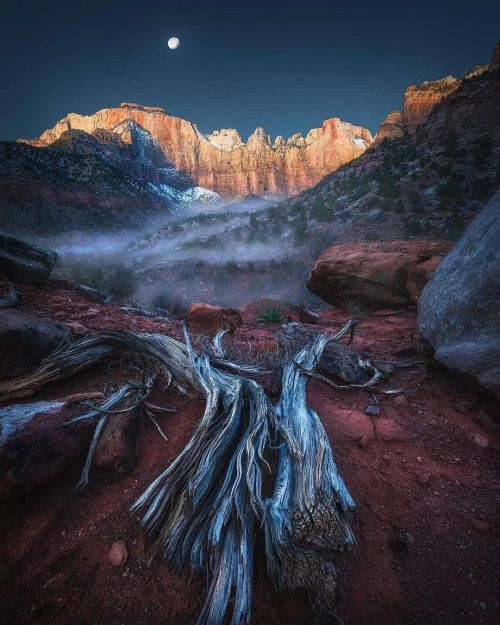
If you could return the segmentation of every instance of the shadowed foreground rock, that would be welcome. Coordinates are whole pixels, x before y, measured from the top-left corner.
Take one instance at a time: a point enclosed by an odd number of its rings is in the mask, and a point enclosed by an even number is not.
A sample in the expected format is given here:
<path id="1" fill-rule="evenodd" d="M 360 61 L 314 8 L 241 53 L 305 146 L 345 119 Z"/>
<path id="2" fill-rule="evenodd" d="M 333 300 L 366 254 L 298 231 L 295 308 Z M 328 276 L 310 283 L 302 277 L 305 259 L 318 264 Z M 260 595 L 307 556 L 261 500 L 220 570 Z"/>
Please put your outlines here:
<path id="1" fill-rule="evenodd" d="M 473 378 L 500 398 L 500 195 L 498 191 L 469 227 L 462 238 L 445 259 L 423 291 L 419 303 L 418 321 L 420 332 L 435 347 L 435 358 L 444 365 Z"/>
<path id="2" fill-rule="evenodd" d="M 54 320 L 45 318 L 39 318 L 17 310 L 0 310 L 0 379 L 11 378 L 35 369 L 40 363 L 44 357 L 48 355 L 61 345 L 63 341 L 70 340 L 71 334 L 66 326 Z"/>
<path id="3" fill-rule="evenodd" d="M 61 473 L 84 454 L 88 447 L 95 424 L 89 419 L 61 428 L 61 424 L 82 412 L 76 402 L 63 400 L 43 401 L 0 407 L 0 501 L 23 495 L 48 482 Z"/>
<path id="4" fill-rule="evenodd" d="M 137 412 L 138 411 L 134 410 L 126 413 L 115 415 L 106 425 L 97 445 L 93 461 L 94 465 L 104 469 L 108 469 L 120 473 L 129 472 L 135 465 L 137 457 L 137 434 L 139 423 Z"/>
<path id="5" fill-rule="evenodd" d="M 316 261 L 307 282 L 307 288 L 330 304 L 346 307 L 352 304 L 359 304 L 368 309 L 373 310 L 388 308 L 403 308 L 416 301 L 426 281 L 451 247 L 449 243 L 442 241 L 384 241 L 386 242 L 354 243 L 333 246 L 327 249 Z"/>
<path id="6" fill-rule="evenodd" d="M 17 282 L 35 284 L 45 282 L 49 277 L 57 258 L 57 253 L 49 249 L 31 245 L 19 239 L 0 234 L 0 274 L 4 274 L 10 279 Z"/>

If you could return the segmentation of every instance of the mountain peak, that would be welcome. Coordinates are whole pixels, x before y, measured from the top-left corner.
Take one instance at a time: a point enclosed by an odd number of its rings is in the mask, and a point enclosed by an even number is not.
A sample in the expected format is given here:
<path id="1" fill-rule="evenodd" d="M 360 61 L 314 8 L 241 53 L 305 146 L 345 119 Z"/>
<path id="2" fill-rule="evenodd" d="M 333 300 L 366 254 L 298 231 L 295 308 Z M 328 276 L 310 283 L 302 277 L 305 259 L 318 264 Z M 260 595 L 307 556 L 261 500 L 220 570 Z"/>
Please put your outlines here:
<path id="1" fill-rule="evenodd" d="M 242 147 L 244 144 L 238 132 L 234 129 L 219 129 L 221 130 L 216 130 L 211 134 L 206 137 L 211 144 L 220 149 L 229 152 Z"/>

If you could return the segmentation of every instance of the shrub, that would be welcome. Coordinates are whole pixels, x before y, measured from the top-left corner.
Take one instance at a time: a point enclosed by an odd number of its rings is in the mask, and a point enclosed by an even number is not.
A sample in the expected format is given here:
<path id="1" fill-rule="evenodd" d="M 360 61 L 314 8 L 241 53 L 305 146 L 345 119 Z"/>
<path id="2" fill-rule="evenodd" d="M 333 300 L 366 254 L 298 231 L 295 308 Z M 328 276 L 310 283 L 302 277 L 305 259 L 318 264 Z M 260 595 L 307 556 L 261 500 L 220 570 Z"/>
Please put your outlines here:
<path id="1" fill-rule="evenodd" d="M 475 178 L 471 183 L 472 197 L 474 199 L 480 200 L 485 198 L 490 190 L 494 185 L 494 181 L 488 176 Z"/>
<path id="2" fill-rule="evenodd" d="M 64 278 L 70 282 L 77 284 L 83 284 L 91 287 L 97 290 L 101 297 L 113 297 L 120 300 L 129 298 L 135 292 L 135 279 L 133 270 L 121 264 L 114 264 L 102 265 L 95 262 L 80 262 L 66 267 L 62 271 Z"/>
<path id="3" fill-rule="evenodd" d="M 311 207 L 309 215 L 313 219 L 315 219 L 320 222 L 329 222 L 334 220 L 333 210 L 326 204 L 324 200 L 319 200 Z"/>
<path id="4" fill-rule="evenodd" d="M 474 164 L 479 167 L 483 165 L 486 160 L 491 156 L 492 150 L 492 141 L 490 137 L 485 135 L 476 140 L 475 145 L 473 150 Z"/>
<path id="5" fill-rule="evenodd" d="M 278 308 L 274 306 L 266 308 L 261 311 L 258 320 L 259 322 L 276 323 L 283 323 L 286 319 L 284 312 Z"/>
<path id="6" fill-rule="evenodd" d="M 380 239 L 380 237 L 378 234 L 378 233 L 371 231 L 367 231 L 365 234 L 365 240 L 368 241 L 375 241 Z"/>
<path id="7" fill-rule="evenodd" d="M 417 206 L 420 202 L 420 192 L 416 189 L 409 189 L 407 193 L 408 198 L 412 205 Z"/>
<path id="8" fill-rule="evenodd" d="M 187 302 L 177 293 L 168 289 L 161 289 L 154 294 L 151 300 L 151 305 L 155 308 L 168 311 L 174 315 L 182 316 L 187 312 L 188 306 Z"/>
<path id="9" fill-rule="evenodd" d="M 448 133 L 445 138 L 443 143 L 444 145 L 444 153 L 446 157 L 451 157 L 455 156 L 457 151 L 458 145 L 458 140 L 456 132 L 452 128 Z"/>
<path id="10" fill-rule="evenodd" d="M 400 214 L 404 213 L 405 209 L 404 203 L 403 202 L 401 198 L 399 198 L 392 206 L 394 212 Z"/>
<path id="11" fill-rule="evenodd" d="M 421 225 L 419 220 L 414 218 L 413 218 L 408 221 L 407 226 L 407 231 L 409 235 L 416 235 L 421 233 L 422 231 Z"/>

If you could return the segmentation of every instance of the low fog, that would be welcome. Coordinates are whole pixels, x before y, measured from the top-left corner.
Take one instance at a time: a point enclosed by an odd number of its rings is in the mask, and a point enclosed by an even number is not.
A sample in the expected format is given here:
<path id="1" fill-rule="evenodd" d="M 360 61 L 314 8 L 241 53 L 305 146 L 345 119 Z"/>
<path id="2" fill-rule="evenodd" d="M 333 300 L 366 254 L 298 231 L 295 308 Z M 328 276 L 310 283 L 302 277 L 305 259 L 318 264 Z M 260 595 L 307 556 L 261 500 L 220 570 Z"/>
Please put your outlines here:
<path id="1" fill-rule="evenodd" d="M 271 237 L 264 242 L 252 241 L 250 215 L 272 204 L 252 201 L 228 205 L 226 211 L 201 209 L 173 218 L 149 221 L 140 229 L 136 228 L 109 234 L 75 232 L 57 236 L 40 238 L 38 242 L 56 250 L 59 258 L 54 271 L 55 276 L 77 284 L 83 284 L 97 289 L 103 297 L 146 308 L 182 308 L 194 301 L 240 306 L 255 298 L 300 299 L 309 298 L 304 288 L 306 268 L 294 259 L 296 246 L 284 236 Z"/>

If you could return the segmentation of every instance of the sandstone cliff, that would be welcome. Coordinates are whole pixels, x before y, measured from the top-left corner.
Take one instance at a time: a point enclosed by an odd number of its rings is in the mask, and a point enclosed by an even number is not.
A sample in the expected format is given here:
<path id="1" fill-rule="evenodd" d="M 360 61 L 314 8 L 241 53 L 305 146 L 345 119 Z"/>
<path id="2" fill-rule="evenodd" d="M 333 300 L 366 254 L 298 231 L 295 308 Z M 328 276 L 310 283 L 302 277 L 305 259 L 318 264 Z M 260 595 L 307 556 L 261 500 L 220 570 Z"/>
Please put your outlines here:
<path id="1" fill-rule="evenodd" d="M 500 62 L 500 45 L 497 43 L 490 65 L 479 65 L 470 70 L 460 79 L 450 76 L 431 81 L 425 81 L 419 85 L 409 85 L 404 93 L 402 111 L 396 110 L 389 113 L 380 126 L 374 141 L 375 145 L 384 139 L 394 139 L 400 137 L 405 133 L 415 135 L 418 129 L 427 119 L 435 107 L 446 98 L 457 91 L 466 81 L 494 69 Z"/>
<path id="2" fill-rule="evenodd" d="M 374 145 L 385 139 L 392 139 L 400 137 L 404 132 L 402 114 L 400 110 L 394 110 L 387 114 L 387 115 L 381 124 L 374 141 Z"/>
<path id="3" fill-rule="evenodd" d="M 322 127 L 310 130 L 305 138 L 296 133 L 285 142 L 284 137 L 277 137 L 273 144 L 263 128 L 257 128 L 245 144 L 235 130 L 225 129 L 204 136 L 192 122 L 170 115 L 160 108 L 123 103 L 117 108 L 107 108 L 89 116 L 71 113 L 52 128 L 45 131 L 38 139 L 27 142 L 38 147 L 50 146 L 69 130 L 81 130 L 94 135 L 98 130 L 111 131 L 129 120 L 149 132 L 167 158 L 180 171 L 188 175 L 197 186 L 209 188 L 225 196 L 244 196 L 249 194 L 283 196 L 293 195 L 317 183 L 327 174 L 362 154 L 372 142 L 372 135 L 367 129 L 333 118 L 324 121 Z"/>

